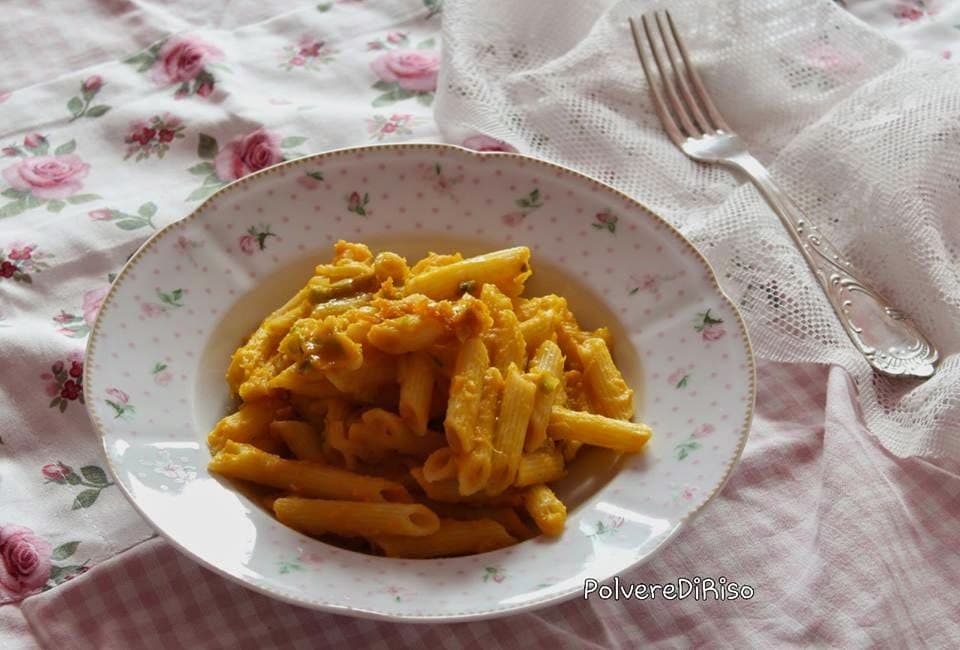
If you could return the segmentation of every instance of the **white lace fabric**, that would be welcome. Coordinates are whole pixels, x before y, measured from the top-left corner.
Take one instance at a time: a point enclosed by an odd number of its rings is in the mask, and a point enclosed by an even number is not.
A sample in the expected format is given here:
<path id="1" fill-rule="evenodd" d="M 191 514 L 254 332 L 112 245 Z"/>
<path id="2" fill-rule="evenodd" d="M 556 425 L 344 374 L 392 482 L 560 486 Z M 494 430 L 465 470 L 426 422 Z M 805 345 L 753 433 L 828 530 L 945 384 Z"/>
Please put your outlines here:
<path id="1" fill-rule="evenodd" d="M 780 362 L 815 362 L 842 366 L 855 379 L 867 426 L 891 453 L 955 465 L 960 459 L 960 156 L 960 66 L 907 52 L 829 0 L 675 0 L 668 5 L 719 110 L 808 218 L 850 259 L 872 286 L 913 319 L 940 350 L 942 359 L 935 377 L 922 381 L 888 378 L 874 373 L 844 332 L 816 280 L 776 216 L 752 185 L 723 168 L 692 162 L 667 139 L 654 112 L 629 33 L 627 17 L 666 6 L 662 1 L 525 3 L 508 0 L 448 3 L 444 18 L 444 63 L 436 107 L 437 120 L 447 139 L 458 142 L 477 132 L 504 140 L 521 151 L 577 169 L 626 192 L 678 227 L 709 258 L 726 292 L 736 301 L 746 319 L 757 357 Z"/>

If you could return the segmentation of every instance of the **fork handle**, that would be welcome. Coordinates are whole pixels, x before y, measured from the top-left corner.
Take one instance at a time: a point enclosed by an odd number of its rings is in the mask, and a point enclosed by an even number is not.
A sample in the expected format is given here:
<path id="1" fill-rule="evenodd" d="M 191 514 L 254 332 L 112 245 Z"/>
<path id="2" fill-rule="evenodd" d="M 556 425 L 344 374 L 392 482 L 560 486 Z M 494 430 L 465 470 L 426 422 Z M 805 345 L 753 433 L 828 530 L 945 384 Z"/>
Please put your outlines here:
<path id="1" fill-rule="evenodd" d="M 799 210 L 774 182 L 767 169 L 748 152 L 727 158 L 727 162 L 748 175 L 779 217 L 817 278 L 845 330 L 855 345 L 874 368 L 887 375 L 925 378 L 933 375 L 938 355 L 937 349 L 925 338 L 912 321 L 866 284 L 842 255 L 820 232 L 817 227 L 807 221 Z"/>

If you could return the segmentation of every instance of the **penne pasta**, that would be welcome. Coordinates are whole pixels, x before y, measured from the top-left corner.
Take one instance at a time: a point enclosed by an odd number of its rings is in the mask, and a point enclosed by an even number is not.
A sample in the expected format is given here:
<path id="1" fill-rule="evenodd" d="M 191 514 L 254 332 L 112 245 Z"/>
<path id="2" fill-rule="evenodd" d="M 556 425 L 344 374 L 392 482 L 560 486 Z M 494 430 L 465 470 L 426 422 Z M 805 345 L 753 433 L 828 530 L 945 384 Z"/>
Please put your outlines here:
<path id="1" fill-rule="evenodd" d="M 422 435 L 426 433 L 429 416 L 434 384 L 434 372 L 435 364 L 426 352 L 418 352 L 409 354 L 401 359 L 398 369 L 398 378 L 400 385 L 399 414 L 415 434 Z"/>
<path id="2" fill-rule="evenodd" d="M 519 325 L 521 334 L 525 342 L 528 354 L 533 354 L 539 347 L 544 342 L 555 336 L 556 316 L 552 309 L 538 312 L 526 320 L 520 321 Z"/>
<path id="3" fill-rule="evenodd" d="M 516 479 L 513 484 L 517 487 L 524 487 L 540 483 L 550 483 L 565 476 L 564 457 L 560 450 L 551 444 L 546 444 L 539 449 L 521 456 Z"/>
<path id="4" fill-rule="evenodd" d="M 480 492 L 465 496 L 460 493 L 457 479 L 440 480 L 435 482 L 428 481 L 424 475 L 422 467 L 415 467 L 409 472 L 416 482 L 421 491 L 432 501 L 443 503 L 460 503 L 494 505 L 503 505 L 515 503 L 518 493 L 512 489 L 496 494 L 489 494 Z"/>
<path id="5" fill-rule="evenodd" d="M 316 267 L 327 271 L 324 275 L 315 276 L 308 283 L 310 303 L 316 305 L 336 300 L 354 297 L 376 289 L 380 285 L 372 269 L 365 265 L 354 264 L 352 265 L 328 266 Z"/>
<path id="6" fill-rule="evenodd" d="M 246 403 L 242 405 L 236 412 L 221 419 L 208 436 L 208 445 L 212 451 L 218 451 L 229 441 L 248 442 L 266 432 L 268 425 L 272 421 L 277 404 L 273 401 L 265 400 L 265 401 Z"/>
<path id="7" fill-rule="evenodd" d="M 337 389 L 343 395 L 356 401 L 370 404 L 381 403 L 382 399 L 386 397 L 388 401 L 392 401 L 391 390 L 394 395 L 398 393 L 396 382 L 397 370 L 397 358 L 372 348 L 364 348 L 364 364 L 355 370 L 329 370 L 325 372 L 325 376 Z"/>
<path id="8" fill-rule="evenodd" d="M 329 460 L 338 460 L 349 469 L 353 469 L 356 463 L 357 454 L 347 437 L 347 433 L 350 422 L 351 409 L 347 403 L 340 399 L 326 400 L 325 408 L 323 445 L 325 457 Z"/>
<path id="9" fill-rule="evenodd" d="M 402 485 L 376 477 L 365 476 L 314 462 L 284 459 L 260 450 L 250 445 L 229 441 L 221 451 L 214 456 L 209 465 L 210 470 L 230 478 L 240 479 L 267 486 L 284 489 L 300 495 L 320 498 L 362 501 L 410 501 L 409 494 Z"/>
<path id="10" fill-rule="evenodd" d="M 422 473 L 425 480 L 432 483 L 452 479 L 457 476 L 457 468 L 456 459 L 450 447 L 442 447 L 430 454 L 424 462 L 422 469 Z"/>
<path id="11" fill-rule="evenodd" d="M 419 275 L 429 270 L 459 262 L 464 259 L 462 253 L 446 254 L 438 254 L 434 252 L 430 252 L 426 257 L 418 261 L 411 269 L 411 275 Z"/>
<path id="12" fill-rule="evenodd" d="M 493 441 L 494 455 L 490 480 L 486 491 L 495 494 L 500 493 L 514 481 L 522 452 L 531 413 L 533 409 L 536 390 L 536 385 L 519 371 L 513 364 L 508 371 L 504 385 L 504 393 Z"/>
<path id="13" fill-rule="evenodd" d="M 314 305 L 310 311 L 309 318 L 316 320 L 322 320 L 331 316 L 339 316 L 360 308 L 368 304 L 372 299 L 372 294 L 368 293 L 363 293 L 354 296 L 343 298 L 328 300 Z"/>
<path id="14" fill-rule="evenodd" d="M 455 504 L 432 502 L 427 506 L 440 517 L 463 520 L 491 519 L 501 524 L 508 533 L 519 540 L 525 540 L 534 537 L 536 533 L 519 516 L 516 508 L 508 506 L 495 506 Z"/>
<path id="15" fill-rule="evenodd" d="M 454 478 L 457 474 L 457 459 L 453 454 L 453 450 L 448 447 L 441 447 L 428 456 L 423 463 L 423 478 L 432 483 L 439 481 L 444 481 Z"/>
<path id="16" fill-rule="evenodd" d="M 563 372 L 564 358 L 558 345 L 552 341 L 547 340 L 540 345 L 530 365 L 530 373 L 539 373 L 536 396 L 524 447 L 527 452 L 539 448 L 546 438 L 546 430 L 552 406 L 557 402 L 562 390 L 564 381 Z"/>
<path id="17" fill-rule="evenodd" d="M 564 373 L 564 387 L 565 399 L 562 405 L 571 410 L 582 411 L 590 411 L 591 409 L 584 385 L 581 371 L 577 370 L 569 370 Z"/>
<path id="18" fill-rule="evenodd" d="M 490 350 L 491 364 L 505 374 L 511 363 L 520 368 L 526 367 L 526 346 L 517 316 L 512 310 L 512 301 L 493 285 L 485 285 L 481 291 L 480 298 L 487 306 L 492 316 L 492 327 L 484 334 L 484 340 Z"/>
<path id="19" fill-rule="evenodd" d="M 281 522 L 301 532 L 311 535 L 335 534 L 347 537 L 374 537 L 390 535 L 421 537 L 435 533 L 440 529 L 440 518 L 424 505 L 408 503 L 376 503 L 285 497 L 276 499 L 273 504 L 273 510 Z"/>
<path id="20" fill-rule="evenodd" d="M 336 397 L 340 391 L 324 376 L 305 373 L 297 364 L 292 364 L 287 368 L 279 373 L 268 382 L 268 387 L 272 390 L 285 390 L 295 395 L 318 398 Z"/>
<path id="21" fill-rule="evenodd" d="M 551 489 L 545 485 L 541 484 L 528 488 L 524 495 L 524 504 L 527 511 L 538 527 L 545 534 L 551 536 L 557 536 L 562 533 L 567 515 L 567 510 L 563 503 L 559 500 Z"/>
<path id="22" fill-rule="evenodd" d="M 633 400 L 633 390 L 629 388 L 620 372 L 613 362 L 607 345 L 602 338 L 589 338 L 578 347 L 583 367 L 583 376 L 590 402 L 599 413 L 608 417 L 624 420 L 632 419 L 634 413 Z"/>
<path id="23" fill-rule="evenodd" d="M 239 387 L 237 393 L 244 402 L 250 402 L 262 400 L 272 397 L 274 392 L 269 385 L 269 381 L 285 367 L 287 363 L 286 356 L 278 352 L 274 354 L 261 365 L 251 372 L 249 376 Z"/>
<path id="24" fill-rule="evenodd" d="M 596 414 L 579 411 L 573 411 L 560 407 L 553 407 L 547 435 L 557 439 L 575 440 L 587 444 L 628 452 L 637 452 L 642 449 L 651 436 L 651 430 L 646 425 L 619 420 Z"/>
<path id="25" fill-rule="evenodd" d="M 471 495 L 485 488 L 489 480 L 492 467 L 492 444 L 503 384 L 503 380 L 499 371 L 495 368 L 489 368 L 485 371 L 477 418 L 472 438 L 471 449 L 457 458 L 458 468 L 457 475 L 460 494 L 464 496 Z"/>
<path id="26" fill-rule="evenodd" d="M 553 311 L 555 316 L 559 320 L 560 315 L 568 312 L 566 299 L 555 294 L 540 296 L 527 299 L 519 298 L 515 303 L 514 310 L 521 321 L 529 320 L 539 313 L 545 311 Z"/>
<path id="27" fill-rule="evenodd" d="M 486 348 L 480 338 L 474 337 L 464 342 L 457 357 L 454 373 L 450 388 L 450 396 L 444 424 L 448 443 L 458 454 L 470 452 L 473 445 L 473 434 L 479 412 L 484 373 L 490 364 Z"/>
<path id="28" fill-rule="evenodd" d="M 296 419 L 305 421 L 311 424 L 321 433 L 325 430 L 326 422 L 326 415 L 330 404 L 335 400 L 334 398 L 318 399 L 302 396 L 290 395 L 288 410 L 282 409 L 287 414 L 283 415 L 278 412 L 275 419 Z"/>
<path id="29" fill-rule="evenodd" d="M 427 348 L 443 335 L 445 331 L 443 324 L 430 316 L 418 314 L 409 314 L 387 320 L 372 327 L 368 334 L 368 339 L 371 344 L 382 351 L 394 355 L 417 351 Z"/>
<path id="30" fill-rule="evenodd" d="M 308 313 L 310 306 L 307 299 L 309 290 L 305 287 L 284 305 L 269 315 L 243 345 L 233 353 L 227 375 L 227 381 L 233 392 L 238 394 L 241 385 L 275 352 L 280 341 L 294 323 Z"/>
<path id="31" fill-rule="evenodd" d="M 566 360 L 566 366 L 567 370 L 582 370 L 583 365 L 580 357 L 579 344 L 582 337 L 582 333 L 573 314 L 568 310 L 562 313 L 556 327 L 557 342 Z"/>
<path id="32" fill-rule="evenodd" d="M 268 431 L 267 431 L 250 440 L 247 444 L 266 453 L 278 456 L 285 453 L 287 449 L 283 441 L 275 437 Z"/>
<path id="33" fill-rule="evenodd" d="M 457 556 L 491 551 L 516 543 L 517 539 L 510 535 L 501 524 L 491 519 L 464 521 L 453 519 L 441 519 L 439 529 L 430 535 L 418 537 L 404 536 L 383 536 L 372 539 L 374 543 L 387 557 L 408 558 L 428 558 Z"/>
<path id="34" fill-rule="evenodd" d="M 315 428 L 308 423 L 295 420 L 280 420 L 272 422 L 269 426 L 270 433 L 273 437 L 283 441 L 297 459 L 302 460 L 321 462 L 325 460 L 321 436 Z"/>
<path id="35" fill-rule="evenodd" d="M 470 258 L 416 273 L 409 279 L 405 287 L 405 294 L 422 294 L 436 300 L 449 299 L 459 297 L 465 290 L 464 285 L 471 283 L 477 286 L 489 283 L 495 285 L 508 296 L 519 295 L 522 291 L 524 282 L 532 273 L 529 266 L 530 250 L 525 247 L 517 247 Z"/>
<path id="36" fill-rule="evenodd" d="M 610 330 L 583 331 L 564 298 L 555 294 L 526 298 L 521 295 L 531 271 L 529 248 L 519 247 L 473 256 L 431 253 L 411 265 L 396 252 L 375 252 L 363 244 L 337 241 L 331 262 L 316 265 L 305 286 L 283 305 L 269 314 L 231 356 L 226 382 L 241 401 L 234 412 L 222 418 L 208 434 L 211 472 L 251 484 L 244 490 L 288 527 L 360 551 L 378 550 L 390 557 L 446 557 L 493 550 L 541 534 L 560 535 L 567 510 L 548 485 L 566 476 L 567 465 L 585 444 L 626 452 L 640 451 L 651 435 L 646 425 L 632 423 L 633 394 L 613 360 Z"/>
<path id="37" fill-rule="evenodd" d="M 359 420 L 349 427 L 347 437 L 353 453 L 367 462 L 375 462 L 391 452 L 395 452 L 417 458 L 423 458 L 443 446 L 445 439 L 444 435 L 437 432 L 428 431 L 422 435 L 416 435 L 398 415 L 379 408 L 364 411 Z"/>

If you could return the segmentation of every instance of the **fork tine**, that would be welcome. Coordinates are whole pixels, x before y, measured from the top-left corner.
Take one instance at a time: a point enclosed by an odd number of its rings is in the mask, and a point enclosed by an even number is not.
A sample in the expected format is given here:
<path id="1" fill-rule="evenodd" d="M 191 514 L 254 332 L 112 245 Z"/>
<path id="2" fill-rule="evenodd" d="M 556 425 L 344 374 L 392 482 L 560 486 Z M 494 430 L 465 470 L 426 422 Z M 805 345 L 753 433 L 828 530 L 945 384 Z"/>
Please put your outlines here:
<path id="1" fill-rule="evenodd" d="M 693 124 L 677 94 L 672 81 L 661 58 L 654 38 L 651 32 L 646 14 L 641 19 L 647 39 L 649 45 L 668 99 L 686 134 L 690 137 L 698 137 L 702 134 Z"/>
<path id="2" fill-rule="evenodd" d="M 657 81 L 654 77 L 645 54 L 641 39 L 638 32 L 637 26 L 633 18 L 628 18 L 635 45 L 650 91 L 655 110 L 666 132 L 675 145 L 680 147 L 684 139 L 673 118 L 670 114 L 665 103 Z"/>
<path id="3" fill-rule="evenodd" d="M 689 55 L 685 45 L 676 27 L 669 10 L 665 10 L 666 17 L 674 40 L 677 45 L 686 70 L 693 86 L 702 104 L 705 108 L 715 126 L 719 129 L 730 132 L 731 130 L 713 103 L 703 84 L 701 79 L 694 66 L 691 64 Z"/>
<path id="4" fill-rule="evenodd" d="M 703 133 L 711 133 L 715 130 L 710 124 L 704 115 L 698 103 L 692 94 L 683 71 L 678 65 L 671 42 L 673 39 L 665 28 L 659 12 L 655 12 L 654 17 L 674 76 L 677 81 L 684 100 L 693 115 L 693 118 Z"/>

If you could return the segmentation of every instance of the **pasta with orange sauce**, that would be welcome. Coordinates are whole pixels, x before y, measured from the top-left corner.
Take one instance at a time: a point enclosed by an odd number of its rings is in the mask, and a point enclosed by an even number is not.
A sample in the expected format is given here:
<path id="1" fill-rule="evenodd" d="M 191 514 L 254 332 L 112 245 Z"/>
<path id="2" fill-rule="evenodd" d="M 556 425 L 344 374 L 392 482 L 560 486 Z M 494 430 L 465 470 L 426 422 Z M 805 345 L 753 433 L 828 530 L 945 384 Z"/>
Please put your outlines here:
<path id="1" fill-rule="evenodd" d="M 226 381 L 242 403 L 209 432 L 210 471 L 263 488 L 256 500 L 270 508 L 281 522 L 303 533 L 330 541 L 338 541 L 392 557 L 429 558 L 485 552 L 524 541 L 533 529 L 550 536 L 561 535 L 568 511 L 548 485 L 566 475 L 566 467 L 583 445 L 601 446 L 627 453 L 640 451 L 652 434 L 647 426 L 633 422 L 633 394 L 613 360 L 609 330 L 583 331 L 561 296 L 522 297 L 525 282 L 532 273 L 529 248 L 516 247 L 468 258 L 432 253 L 411 266 L 398 254 L 384 251 L 375 256 L 366 245 L 339 241 L 332 262 L 318 265 L 304 288 L 264 320 L 232 357 Z"/>

